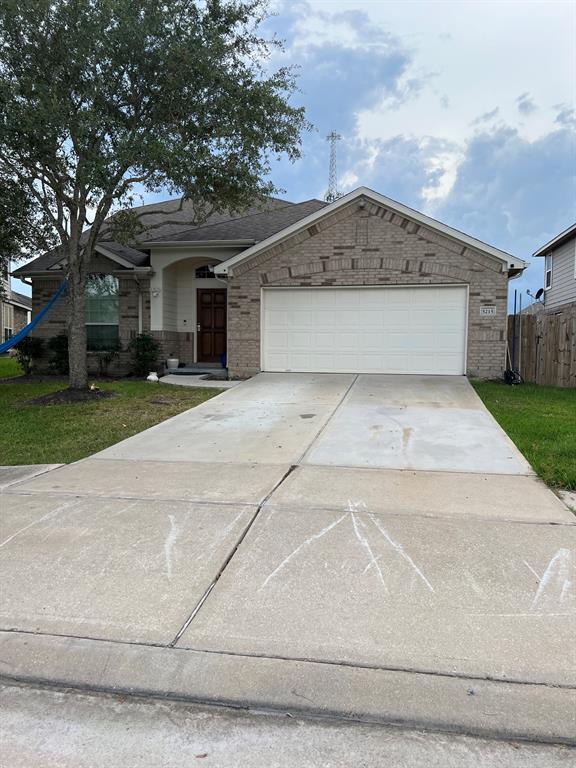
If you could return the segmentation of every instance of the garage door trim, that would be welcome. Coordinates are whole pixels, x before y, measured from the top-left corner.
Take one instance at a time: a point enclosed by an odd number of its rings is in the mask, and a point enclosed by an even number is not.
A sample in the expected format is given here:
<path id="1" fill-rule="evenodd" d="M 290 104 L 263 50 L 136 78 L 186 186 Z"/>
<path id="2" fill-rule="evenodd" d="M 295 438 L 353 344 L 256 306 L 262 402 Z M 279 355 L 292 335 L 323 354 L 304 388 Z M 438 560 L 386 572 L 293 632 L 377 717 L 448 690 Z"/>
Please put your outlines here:
<path id="1" fill-rule="evenodd" d="M 300 286 L 262 286 L 260 300 L 260 370 L 265 371 L 264 358 L 266 331 L 265 317 L 266 313 L 266 296 L 274 292 L 321 290 L 331 291 L 338 290 L 351 290 L 360 291 L 366 289 L 378 289 L 387 291 L 397 289 L 422 289 L 445 288 L 465 288 L 464 325 L 463 368 L 461 375 L 466 375 L 468 356 L 469 305 L 469 291 L 470 287 L 468 283 L 445 283 L 403 284 L 385 285 L 380 284 L 360 285 Z"/>

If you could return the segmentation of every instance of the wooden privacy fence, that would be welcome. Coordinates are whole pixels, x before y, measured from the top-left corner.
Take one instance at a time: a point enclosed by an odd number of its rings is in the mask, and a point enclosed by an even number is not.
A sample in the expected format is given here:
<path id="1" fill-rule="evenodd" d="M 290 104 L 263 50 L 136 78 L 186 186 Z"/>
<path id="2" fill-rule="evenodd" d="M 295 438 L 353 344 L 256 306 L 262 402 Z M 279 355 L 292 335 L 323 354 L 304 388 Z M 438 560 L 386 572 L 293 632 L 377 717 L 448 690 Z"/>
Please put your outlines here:
<path id="1" fill-rule="evenodd" d="M 573 305 L 565 310 L 552 313 L 542 312 L 535 314 L 523 314 L 520 321 L 520 315 L 516 315 L 515 346 L 515 367 L 518 368 L 524 381 L 545 385 L 561 387 L 576 387 L 576 306 Z M 514 314 L 508 317 L 508 343 L 511 356 L 514 348 Z"/>

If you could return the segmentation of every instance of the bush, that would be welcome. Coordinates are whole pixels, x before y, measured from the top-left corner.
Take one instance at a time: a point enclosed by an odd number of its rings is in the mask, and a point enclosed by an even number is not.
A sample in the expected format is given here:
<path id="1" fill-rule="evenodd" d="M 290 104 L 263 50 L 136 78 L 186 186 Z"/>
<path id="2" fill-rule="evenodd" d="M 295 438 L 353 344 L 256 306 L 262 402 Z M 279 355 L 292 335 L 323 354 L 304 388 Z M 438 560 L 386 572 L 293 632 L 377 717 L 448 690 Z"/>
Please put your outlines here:
<path id="1" fill-rule="evenodd" d="M 68 344 L 68 338 L 66 334 L 59 334 L 48 341 L 48 348 L 52 355 L 49 365 L 51 372 L 62 375 L 68 375 L 69 371 Z"/>
<path id="2" fill-rule="evenodd" d="M 153 338 L 150 334 L 142 333 L 130 340 L 128 345 L 128 349 L 132 357 L 132 372 L 137 376 L 145 376 L 156 368 L 160 350 L 160 346 L 157 340 Z"/>
<path id="3" fill-rule="evenodd" d="M 34 364 L 34 360 L 41 356 L 43 349 L 43 340 L 31 336 L 27 336 L 14 346 L 18 361 L 22 367 L 25 375 L 31 375 Z"/>
<path id="4" fill-rule="evenodd" d="M 109 346 L 105 349 L 90 353 L 97 358 L 99 371 L 99 375 L 102 377 L 108 376 L 108 370 L 111 363 L 119 354 L 122 350 L 121 343 L 117 340 L 108 345 Z"/>

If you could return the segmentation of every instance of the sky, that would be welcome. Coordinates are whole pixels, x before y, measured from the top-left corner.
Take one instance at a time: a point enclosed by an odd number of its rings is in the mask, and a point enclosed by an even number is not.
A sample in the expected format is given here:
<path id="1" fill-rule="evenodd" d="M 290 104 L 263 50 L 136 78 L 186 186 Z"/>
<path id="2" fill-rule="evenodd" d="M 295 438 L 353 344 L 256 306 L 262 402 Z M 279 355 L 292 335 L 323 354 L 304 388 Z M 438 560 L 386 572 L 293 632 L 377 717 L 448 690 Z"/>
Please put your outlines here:
<path id="1" fill-rule="evenodd" d="M 334 129 L 342 136 L 337 148 L 339 189 L 343 194 L 363 184 L 530 262 L 530 254 L 576 220 L 576 0 L 483 0 L 403 0 L 271 0 L 275 15 L 265 23 L 268 32 L 284 40 L 285 51 L 275 53 L 270 66 L 296 65 L 299 88 L 292 101 L 303 106 L 314 129 L 303 137 L 303 157 L 294 164 L 283 158 L 273 163 L 271 178 L 289 200 L 298 201 L 325 196 L 328 180 L 329 147 L 325 136 Z M 510 288 L 538 290 L 543 280 L 542 259 L 538 259 Z"/>

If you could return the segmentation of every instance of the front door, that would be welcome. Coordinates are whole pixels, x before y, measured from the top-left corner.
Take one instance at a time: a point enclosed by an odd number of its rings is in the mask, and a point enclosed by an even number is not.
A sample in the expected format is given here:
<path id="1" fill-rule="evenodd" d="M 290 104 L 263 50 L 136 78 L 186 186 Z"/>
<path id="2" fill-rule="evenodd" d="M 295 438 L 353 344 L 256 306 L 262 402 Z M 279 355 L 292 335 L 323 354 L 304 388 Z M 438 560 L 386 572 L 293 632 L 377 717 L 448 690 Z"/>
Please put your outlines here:
<path id="1" fill-rule="evenodd" d="M 222 357 L 226 352 L 226 317 L 227 293 L 225 289 L 197 289 L 197 356 L 198 362 L 220 362 Z"/>

